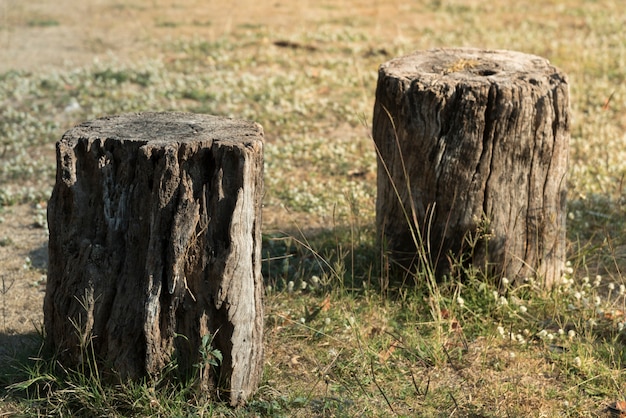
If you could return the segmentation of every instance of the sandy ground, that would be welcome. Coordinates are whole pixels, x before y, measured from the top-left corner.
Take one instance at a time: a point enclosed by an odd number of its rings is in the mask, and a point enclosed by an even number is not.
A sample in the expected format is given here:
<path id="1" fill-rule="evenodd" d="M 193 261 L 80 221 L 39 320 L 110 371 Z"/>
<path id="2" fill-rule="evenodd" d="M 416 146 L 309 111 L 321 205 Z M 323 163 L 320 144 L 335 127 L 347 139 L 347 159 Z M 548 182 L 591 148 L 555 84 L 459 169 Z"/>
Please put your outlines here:
<path id="1" fill-rule="evenodd" d="M 61 0 L 53 2 L 45 0 L 26 1 L 20 0 L 0 0 L 1 17 L 0 24 L 0 72 L 13 69 L 44 70 L 56 67 L 68 68 L 88 64 L 94 60 L 113 56 L 122 59 L 137 59 L 151 54 L 159 43 L 189 27 L 194 21 L 198 35 L 218 36 L 218 31 L 224 31 L 228 23 L 214 24 L 223 20 L 212 13 L 216 10 L 223 12 L 230 6 L 215 7 L 216 2 L 185 1 L 178 7 L 174 2 L 158 0 L 149 1 L 143 0 L 127 1 L 105 0 L 93 0 L 84 2 L 73 0 Z"/>
<path id="2" fill-rule="evenodd" d="M 394 35 L 401 29 L 412 25 L 403 12 L 407 7 L 394 1 L 360 0 L 317 1 L 237 0 L 228 1 L 202 0 L 173 1 L 169 0 L 55 0 L 0 0 L 0 73 L 14 69 L 34 71 L 85 65 L 96 59 L 115 57 L 122 60 L 133 60 L 154 55 L 160 43 L 183 36 L 212 40 L 229 34 L 233 28 L 245 25 L 264 25 L 272 30 L 285 32 L 294 27 L 316 29 L 318 22 L 339 21 L 355 17 L 371 21 L 373 31 Z"/>

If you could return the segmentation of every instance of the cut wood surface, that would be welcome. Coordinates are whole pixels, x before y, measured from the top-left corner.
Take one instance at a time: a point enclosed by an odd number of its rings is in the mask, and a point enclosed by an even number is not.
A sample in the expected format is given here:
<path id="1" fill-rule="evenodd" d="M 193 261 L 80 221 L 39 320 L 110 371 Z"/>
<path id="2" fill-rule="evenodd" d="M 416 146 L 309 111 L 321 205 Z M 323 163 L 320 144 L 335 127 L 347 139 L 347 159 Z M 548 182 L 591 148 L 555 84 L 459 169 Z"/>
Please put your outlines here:
<path id="1" fill-rule="evenodd" d="M 417 247 L 422 247 L 438 275 L 458 273 L 454 266 L 472 266 L 490 274 L 515 280 L 527 277 L 537 277 L 550 286 L 560 277 L 565 255 L 566 176 L 569 140 L 569 92 L 566 76 L 541 57 L 510 51 L 468 49 L 430 49 L 392 60 L 380 66 L 373 120 L 373 137 L 379 153 L 377 212 L 377 229 L 396 259 L 407 266 L 416 262 Z"/>
<path id="2" fill-rule="evenodd" d="M 181 372 L 189 374 L 203 364 L 200 383 L 234 405 L 242 403 L 256 389 L 262 373 L 263 345 L 263 317 L 260 245 L 263 160 L 263 134 L 261 126 L 256 123 L 209 116 L 180 113 L 139 113 L 104 118 L 84 123 L 68 131 L 57 144 L 57 179 L 48 207 L 48 221 L 50 230 L 48 279 L 44 308 L 46 340 L 58 353 L 62 364 L 76 366 L 85 361 L 90 344 L 100 364 L 125 378 L 157 376 L 175 360 Z M 216 369 L 202 363 L 203 339 L 206 335 L 224 358 Z"/>

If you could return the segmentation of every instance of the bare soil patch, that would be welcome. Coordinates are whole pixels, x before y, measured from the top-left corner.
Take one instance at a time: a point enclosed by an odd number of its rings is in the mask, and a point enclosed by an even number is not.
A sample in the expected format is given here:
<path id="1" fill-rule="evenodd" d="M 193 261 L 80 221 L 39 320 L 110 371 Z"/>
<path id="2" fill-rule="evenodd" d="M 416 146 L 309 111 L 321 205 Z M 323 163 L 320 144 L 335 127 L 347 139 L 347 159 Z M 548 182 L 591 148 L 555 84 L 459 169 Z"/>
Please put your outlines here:
<path id="1" fill-rule="evenodd" d="M 2 221 L 0 225 L 0 284 L 0 335 L 22 334 L 41 328 L 43 318 L 42 313 L 43 299 L 45 288 L 44 270 L 47 263 L 47 230 L 36 225 L 34 220 L 35 212 L 29 205 L 19 205 L 3 210 L 0 214 Z"/>
<path id="2" fill-rule="evenodd" d="M 357 0 L 309 2 L 235 0 L 230 2 L 193 0 L 182 2 L 167 0 L 102 0 L 87 2 L 72 0 L 47 1 L 39 0 L 28 2 L 17 0 L 0 0 L 0 72 L 20 69 L 34 71 L 56 68 L 70 68 L 91 63 L 95 59 L 135 60 L 156 54 L 163 43 L 182 37 L 197 37 L 211 41 L 231 33 L 234 28 L 249 26 L 267 26 L 273 31 L 288 31 L 292 28 L 309 28 L 313 32 L 321 21 L 348 25 L 352 19 L 372 20 L 372 30 L 394 36 L 412 25 L 405 12 L 408 7 L 393 2 L 361 1 Z"/>

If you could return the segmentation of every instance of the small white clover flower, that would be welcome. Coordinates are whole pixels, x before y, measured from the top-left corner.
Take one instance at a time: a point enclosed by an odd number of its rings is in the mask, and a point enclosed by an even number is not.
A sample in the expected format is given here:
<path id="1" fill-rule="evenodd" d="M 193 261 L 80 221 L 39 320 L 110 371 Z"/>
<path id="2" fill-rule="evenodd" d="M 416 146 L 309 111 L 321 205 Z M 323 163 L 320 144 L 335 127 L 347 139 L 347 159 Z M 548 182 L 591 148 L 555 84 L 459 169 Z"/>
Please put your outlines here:
<path id="1" fill-rule="evenodd" d="M 328 317 L 327 316 L 324 320 L 325 325 L 330 325 L 331 321 L 332 320 Z"/>
<path id="2" fill-rule="evenodd" d="M 503 327 L 502 326 L 498 326 L 497 329 L 498 332 L 503 338 L 505 334 L 505 331 Z"/>
<path id="3" fill-rule="evenodd" d="M 512 359 L 516 358 L 516 354 L 513 352 L 509 352 L 509 358 Z"/>
<path id="4" fill-rule="evenodd" d="M 320 279 L 317 275 L 313 275 L 310 280 L 311 280 L 312 285 L 316 288 L 320 281 Z"/>
<path id="5" fill-rule="evenodd" d="M 27 270 L 31 268 L 32 266 L 32 261 L 29 256 L 25 257 L 23 266 L 22 266 L 24 270 Z"/>
<path id="6" fill-rule="evenodd" d="M 509 283 L 510 283 L 508 278 L 504 277 L 501 280 L 502 285 L 506 287 Z"/>
<path id="7" fill-rule="evenodd" d="M 608 285 L 608 289 L 612 291 L 615 289 L 615 284 L 613 283 L 609 283 Z"/>
<path id="8" fill-rule="evenodd" d="M 508 300 L 503 296 L 501 296 L 498 301 L 499 304 L 503 306 L 509 305 L 508 304 Z"/>
<path id="9" fill-rule="evenodd" d="M 523 314 L 527 312 L 527 310 L 526 306 L 522 305 L 520 306 L 519 307 L 519 312 Z"/>
<path id="10" fill-rule="evenodd" d="M 306 323 L 306 319 L 303 317 L 301 317 L 300 320 L 301 323 L 304 324 Z"/>
<path id="11" fill-rule="evenodd" d="M 302 281 L 300 285 L 300 289 L 302 290 L 306 290 L 307 286 L 307 282 L 306 281 Z"/>
<path id="12" fill-rule="evenodd" d="M 574 293 L 574 297 L 578 300 L 579 300 L 583 297 L 582 296 L 581 292 L 578 292 L 578 291 Z"/>
<path id="13" fill-rule="evenodd" d="M 560 335 L 564 335 L 565 333 L 565 331 L 561 328 L 558 329 L 558 334 Z"/>
<path id="14" fill-rule="evenodd" d="M 289 293 L 293 292 L 294 287 L 295 285 L 293 281 L 289 281 L 287 285 L 287 290 Z"/>
<path id="15" fill-rule="evenodd" d="M 601 304 L 601 300 L 600 296 L 595 296 L 594 300 L 594 304 L 597 306 L 600 306 Z"/>
<path id="16" fill-rule="evenodd" d="M 569 330 L 567 334 L 569 339 L 572 339 L 576 337 L 576 332 L 573 330 Z"/>
<path id="17" fill-rule="evenodd" d="M 626 285 L 622 284 L 619 287 L 619 294 L 622 295 L 626 294 Z"/>
<path id="18" fill-rule="evenodd" d="M 545 329 L 543 329 L 537 334 L 539 338 L 543 339 L 543 338 L 547 337 L 548 333 Z"/>
<path id="19" fill-rule="evenodd" d="M 463 307 L 465 302 L 463 298 L 460 296 L 457 297 L 457 302 L 459 306 Z"/>
<path id="20" fill-rule="evenodd" d="M 573 361 L 575 366 L 579 368 L 580 366 L 581 368 L 582 362 L 581 358 L 577 356 L 578 357 L 575 357 Z"/>
<path id="21" fill-rule="evenodd" d="M 622 332 L 624 330 L 625 324 L 624 322 L 618 322 L 617 324 L 618 332 Z"/>
<path id="22" fill-rule="evenodd" d="M 517 342 L 520 344 L 525 344 L 526 342 L 526 341 L 522 335 L 521 334 L 517 334 L 516 337 Z"/>
<path id="23" fill-rule="evenodd" d="M 598 287 L 601 283 L 602 279 L 601 275 L 596 275 L 595 278 L 594 283 L 593 283 L 595 287 Z"/>

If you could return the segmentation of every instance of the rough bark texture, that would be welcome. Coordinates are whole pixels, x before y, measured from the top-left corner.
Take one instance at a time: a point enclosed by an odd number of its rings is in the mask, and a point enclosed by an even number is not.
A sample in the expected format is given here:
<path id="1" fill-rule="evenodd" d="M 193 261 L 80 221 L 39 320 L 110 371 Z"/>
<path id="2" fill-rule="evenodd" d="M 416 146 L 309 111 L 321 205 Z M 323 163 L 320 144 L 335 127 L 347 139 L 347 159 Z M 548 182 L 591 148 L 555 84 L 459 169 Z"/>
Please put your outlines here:
<path id="1" fill-rule="evenodd" d="M 497 276 L 515 279 L 532 276 L 542 280 L 549 287 L 559 278 L 565 257 L 566 176 L 569 140 L 569 91 L 566 77 L 543 58 L 509 51 L 489 51 L 473 49 L 440 49 L 420 52 L 389 61 L 380 67 L 373 118 L 373 137 L 379 153 L 378 170 L 377 229 L 395 258 L 407 266 L 416 259 L 416 242 L 423 241 L 423 248 L 438 275 L 458 273 L 451 267 L 457 261 Z"/>
<path id="2" fill-rule="evenodd" d="M 200 377 L 200 383 L 235 405 L 242 403 L 257 388 L 262 372 L 263 317 L 260 237 L 263 160 L 263 131 L 259 124 L 210 116 L 178 113 L 141 113 L 110 117 L 84 123 L 68 131 L 57 144 L 57 177 L 48 208 L 50 234 L 48 279 L 44 307 L 47 341 L 58 353 L 62 363 L 75 367 L 85 360 L 85 347 L 91 344 L 100 365 L 127 378 L 158 375 L 174 359 L 182 372 L 189 373 L 201 362 L 202 336 L 214 336 L 212 346 L 222 352 L 224 362 L 217 368 L 207 367 Z"/>

